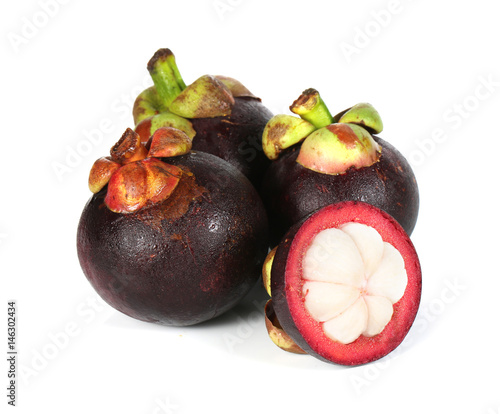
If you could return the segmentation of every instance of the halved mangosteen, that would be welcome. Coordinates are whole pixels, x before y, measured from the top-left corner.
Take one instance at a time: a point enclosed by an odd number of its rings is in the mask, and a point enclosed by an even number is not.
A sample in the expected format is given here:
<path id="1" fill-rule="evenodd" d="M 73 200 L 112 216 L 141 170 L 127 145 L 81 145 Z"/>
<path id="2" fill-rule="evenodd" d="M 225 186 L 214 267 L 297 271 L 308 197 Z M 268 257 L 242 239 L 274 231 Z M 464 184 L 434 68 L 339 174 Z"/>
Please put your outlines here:
<path id="1" fill-rule="evenodd" d="M 105 301 L 118 310 L 136 319 L 167 325 L 191 325 L 217 317 L 238 303 L 257 282 L 267 250 L 267 217 L 259 196 L 247 178 L 230 164 L 210 154 L 191 151 L 191 140 L 184 132 L 171 128 L 159 128 L 146 145 L 142 143 L 138 134 L 129 128 L 111 151 L 110 157 L 98 159 L 91 170 L 89 185 L 94 194 L 83 210 L 77 231 L 77 247 L 80 264 L 89 282 Z"/>
<path id="2" fill-rule="evenodd" d="M 272 230 L 272 245 L 276 245 L 290 226 L 322 207 L 334 203 L 351 200 L 367 202 L 387 212 L 399 222 L 409 235 L 413 231 L 418 216 L 419 200 L 418 188 L 415 177 L 410 165 L 401 153 L 389 143 L 374 135 L 382 131 L 382 121 L 377 111 L 368 103 L 357 104 L 333 117 L 315 89 L 307 89 L 294 103 L 290 109 L 301 117 L 289 115 L 277 115 L 268 122 L 263 134 L 263 147 L 266 154 L 273 161 L 266 173 L 261 193 L 268 212 Z"/>
<path id="3" fill-rule="evenodd" d="M 407 334 L 416 316 L 421 296 L 421 269 L 415 248 L 404 230 L 390 215 L 367 203 L 349 201 L 327 206 L 292 227 L 266 262 L 273 264 L 264 266 L 264 284 L 268 280 L 276 321 L 268 320 L 268 329 L 282 329 L 286 334 L 279 342 L 272 340 L 279 346 L 287 350 L 292 349 L 292 344 L 321 360 L 344 365 L 359 365 L 376 360 L 388 354 L 398 346 Z M 274 315 L 269 310 L 269 319 Z"/>

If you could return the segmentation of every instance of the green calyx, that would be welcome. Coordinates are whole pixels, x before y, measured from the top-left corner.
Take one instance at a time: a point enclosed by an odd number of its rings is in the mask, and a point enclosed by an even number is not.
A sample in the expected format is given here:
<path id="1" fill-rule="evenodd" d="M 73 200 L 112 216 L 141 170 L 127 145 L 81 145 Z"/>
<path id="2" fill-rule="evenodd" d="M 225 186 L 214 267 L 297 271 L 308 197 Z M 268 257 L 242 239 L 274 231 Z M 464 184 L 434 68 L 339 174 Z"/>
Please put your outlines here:
<path id="1" fill-rule="evenodd" d="M 133 108 L 133 114 L 135 125 L 146 119 L 161 113 L 169 112 L 169 106 L 186 87 L 178 69 L 173 53 L 168 49 L 164 48 L 158 50 L 148 62 L 147 68 L 155 85 L 146 89 L 137 96 Z"/>
<path id="2" fill-rule="evenodd" d="M 178 129 L 184 132 L 192 139 L 196 133 L 190 121 L 184 118 L 169 112 L 163 112 L 141 120 L 135 127 L 135 132 L 139 134 L 142 142 L 146 143 L 149 139 L 159 128 L 170 127 Z"/>
<path id="3" fill-rule="evenodd" d="M 296 101 L 290 106 L 291 111 L 300 116 L 300 118 L 289 115 L 276 115 L 267 124 L 262 137 L 262 143 L 264 151 L 269 159 L 274 160 L 278 158 L 281 151 L 296 144 L 301 143 L 297 162 L 306 168 L 325 174 L 341 174 L 352 168 L 360 168 L 369 166 L 378 161 L 382 150 L 371 134 L 382 132 L 383 126 L 380 116 L 373 106 L 367 103 L 361 103 L 341 112 L 333 117 L 316 89 L 311 88 L 304 91 Z"/>
<path id="4" fill-rule="evenodd" d="M 334 175 L 344 173 L 351 168 L 360 168 L 369 166 L 378 161 L 381 149 L 367 130 L 355 124 L 337 123 L 317 130 L 311 134 L 304 140 L 297 158 L 297 162 L 308 169 L 321 173 Z"/>
<path id="5" fill-rule="evenodd" d="M 138 95 L 135 101 L 133 108 L 133 115 L 134 121 L 136 125 L 145 119 L 149 118 L 155 115 L 168 111 L 168 107 L 163 103 L 158 94 L 155 87 L 153 86 L 146 89 Z"/>
<path id="6" fill-rule="evenodd" d="M 191 123 L 187 119 L 168 112 L 164 112 L 166 113 L 161 113 L 155 116 L 151 119 L 151 135 L 158 129 L 164 127 L 172 127 L 180 130 L 184 132 L 192 139 L 196 133 Z"/>
<path id="7" fill-rule="evenodd" d="M 268 121 L 263 132 L 262 144 L 264 152 L 269 159 L 274 160 L 278 158 L 280 153 L 285 149 L 302 141 L 317 128 L 306 120 L 289 115 L 280 114 L 275 116 Z"/>
<path id="8" fill-rule="evenodd" d="M 234 98 L 239 97 L 250 98 L 255 99 L 260 101 L 260 99 L 251 93 L 242 83 L 235 79 L 230 77 L 218 75 L 214 76 L 225 85 L 230 91 Z"/>
<path id="9" fill-rule="evenodd" d="M 196 118 L 210 118 L 230 115 L 235 102 L 234 98 L 239 97 L 243 98 L 260 100 L 238 81 L 230 77 L 205 75 L 201 77 L 187 87 L 178 68 L 174 55 L 169 49 L 164 48 L 158 50 L 149 61 L 147 68 L 155 85 L 143 91 L 136 99 L 133 109 L 133 115 L 136 126 L 147 119 L 166 113 L 189 119 Z"/>
<path id="10" fill-rule="evenodd" d="M 230 115 L 232 107 L 235 103 L 233 95 L 227 86 L 215 77 L 210 75 L 204 75 L 191 84 L 177 96 L 169 106 L 169 110 L 175 114 L 187 118 L 209 118 Z"/>
<path id="11" fill-rule="evenodd" d="M 383 125 L 381 117 L 375 108 L 370 103 L 360 103 L 338 114 L 334 117 L 334 121 L 340 123 L 352 123 L 361 126 L 366 129 L 371 133 L 379 134 L 383 129 Z"/>

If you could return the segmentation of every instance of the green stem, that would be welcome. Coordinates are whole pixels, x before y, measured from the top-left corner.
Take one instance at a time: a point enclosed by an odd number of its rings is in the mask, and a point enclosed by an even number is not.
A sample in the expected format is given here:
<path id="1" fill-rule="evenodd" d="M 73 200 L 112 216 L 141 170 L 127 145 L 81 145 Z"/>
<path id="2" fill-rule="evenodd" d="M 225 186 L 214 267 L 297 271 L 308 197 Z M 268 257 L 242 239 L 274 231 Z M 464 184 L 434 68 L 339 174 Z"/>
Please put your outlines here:
<path id="1" fill-rule="evenodd" d="M 319 94 L 317 90 L 311 88 L 304 91 L 296 101 L 291 105 L 290 110 L 305 120 L 312 124 L 317 128 L 321 128 L 333 123 L 333 118 L 326 105 Z"/>
<path id="2" fill-rule="evenodd" d="M 173 100 L 187 87 L 183 80 L 176 64 L 175 57 L 169 49 L 164 48 L 158 50 L 150 60 L 147 66 L 158 94 L 164 105 L 168 107 Z"/>

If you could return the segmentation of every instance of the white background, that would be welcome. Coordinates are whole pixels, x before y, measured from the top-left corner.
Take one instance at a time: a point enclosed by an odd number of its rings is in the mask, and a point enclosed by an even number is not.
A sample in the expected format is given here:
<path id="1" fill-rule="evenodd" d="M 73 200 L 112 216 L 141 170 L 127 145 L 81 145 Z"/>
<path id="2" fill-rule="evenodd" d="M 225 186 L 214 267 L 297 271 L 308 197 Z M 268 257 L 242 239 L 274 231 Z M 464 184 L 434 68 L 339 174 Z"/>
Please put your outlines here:
<path id="1" fill-rule="evenodd" d="M 18 413 L 213 413 L 300 412 L 355 413 L 374 412 L 500 414 L 500 397 L 498 233 L 500 66 L 497 1 L 368 0 L 347 2 L 238 0 L 160 1 L 27 1 L 3 3 L 0 15 L 2 63 L 0 67 L 2 130 L 0 230 L 1 287 L 0 292 L 0 351 L 7 346 L 7 299 L 18 302 Z M 137 93 L 150 84 L 145 63 L 159 47 L 171 47 L 187 84 L 205 73 L 237 77 L 275 113 L 288 113 L 288 106 L 308 86 L 318 89 L 334 114 L 358 102 L 371 102 L 382 115 L 385 128 L 380 136 L 395 145 L 412 162 L 422 197 L 419 219 L 412 237 L 422 262 L 424 289 L 418 320 L 400 348 L 379 362 L 355 368 L 328 365 L 309 356 L 290 355 L 275 347 L 267 337 L 260 306 L 264 298 L 257 294 L 215 322 L 188 328 L 167 328 L 135 321 L 102 304 L 81 271 L 76 254 L 76 229 L 79 216 L 88 197 L 87 176 L 94 159 L 104 155 L 132 122 L 131 105 Z M 8 412 L 6 350 L 0 363 L 1 411 Z"/>

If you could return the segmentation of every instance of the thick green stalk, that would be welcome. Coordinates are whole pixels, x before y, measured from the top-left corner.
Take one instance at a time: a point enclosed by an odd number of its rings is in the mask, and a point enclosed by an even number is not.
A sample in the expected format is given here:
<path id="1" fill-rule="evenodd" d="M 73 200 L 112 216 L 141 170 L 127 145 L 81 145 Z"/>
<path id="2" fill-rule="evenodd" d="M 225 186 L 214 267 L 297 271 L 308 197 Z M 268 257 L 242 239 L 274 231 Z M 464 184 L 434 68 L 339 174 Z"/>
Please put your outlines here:
<path id="1" fill-rule="evenodd" d="M 158 50 L 150 60 L 148 63 L 147 68 L 153 80 L 157 92 L 162 102 L 167 108 L 170 104 L 186 87 L 176 64 L 175 57 L 170 49 L 164 48 Z"/>
<path id="2" fill-rule="evenodd" d="M 323 101 L 317 90 L 311 88 L 304 91 L 296 101 L 291 105 L 290 110 L 313 125 L 317 128 L 321 128 L 331 124 L 333 122 L 333 118 L 326 105 Z"/>

